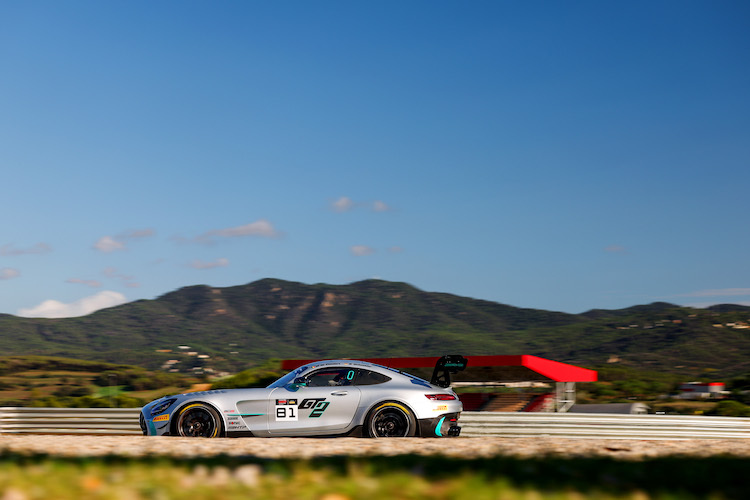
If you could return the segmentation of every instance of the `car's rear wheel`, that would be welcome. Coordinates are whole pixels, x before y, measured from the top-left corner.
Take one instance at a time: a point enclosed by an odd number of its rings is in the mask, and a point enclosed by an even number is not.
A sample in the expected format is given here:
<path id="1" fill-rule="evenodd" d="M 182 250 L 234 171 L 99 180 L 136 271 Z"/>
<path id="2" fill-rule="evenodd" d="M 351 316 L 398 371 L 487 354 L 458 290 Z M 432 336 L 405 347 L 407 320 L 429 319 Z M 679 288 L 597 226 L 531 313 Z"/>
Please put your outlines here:
<path id="1" fill-rule="evenodd" d="M 375 406 L 368 415 L 366 422 L 366 429 L 369 436 L 378 438 L 383 437 L 410 437 L 415 435 L 417 427 L 416 420 L 413 414 L 405 405 L 394 402 L 386 402 Z"/>
<path id="2" fill-rule="evenodd" d="M 221 419 L 219 415 L 211 406 L 201 403 L 196 403 L 188 405 L 180 410 L 176 420 L 176 435 L 186 437 L 199 437 L 212 438 L 220 436 L 222 428 Z"/>

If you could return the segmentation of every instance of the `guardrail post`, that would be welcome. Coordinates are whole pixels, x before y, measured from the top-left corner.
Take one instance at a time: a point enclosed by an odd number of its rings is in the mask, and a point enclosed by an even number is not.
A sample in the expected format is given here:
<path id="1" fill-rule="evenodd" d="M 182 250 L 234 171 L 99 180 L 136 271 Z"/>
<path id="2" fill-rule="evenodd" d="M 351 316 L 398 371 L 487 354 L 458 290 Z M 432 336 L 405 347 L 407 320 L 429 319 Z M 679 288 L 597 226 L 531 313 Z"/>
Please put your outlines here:
<path id="1" fill-rule="evenodd" d="M 556 382 L 556 412 L 566 412 L 575 404 L 576 398 L 576 389 L 575 382 Z"/>

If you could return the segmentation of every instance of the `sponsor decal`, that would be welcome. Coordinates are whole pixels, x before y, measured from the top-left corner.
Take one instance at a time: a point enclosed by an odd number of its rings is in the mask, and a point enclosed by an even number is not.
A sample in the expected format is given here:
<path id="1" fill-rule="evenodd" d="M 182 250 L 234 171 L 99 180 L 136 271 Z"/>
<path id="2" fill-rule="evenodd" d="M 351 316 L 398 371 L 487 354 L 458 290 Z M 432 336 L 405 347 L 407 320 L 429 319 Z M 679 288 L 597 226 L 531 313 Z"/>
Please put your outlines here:
<path id="1" fill-rule="evenodd" d="M 439 405 L 432 411 L 447 411 L 448 409 L 447 405 Z"/>
<path id="2" fill-rule="evenodd" d="M 326 398 L 308 398 L 310 399 L 305 399 L 300 403 L 299 408 L 300 410 L 305 409 L 312 409 L 311 413 L 307 416 L 310 418 L 317 418 L 321 417 L 323 413 L 327 408 L 331 402 L 326 401 Z"/>
<path id="3" fill-rule="evenodd" d="M 163 414 L 165 415 L 160 415 L 154 418 L 153 421 L 153 422 L 157 422 L 168 421 L 170 416 L 169 414 Z"/>
<path id="4" fill-rule="evenodd" d="M 276 403 L 277 406 L 282 405 L 292 405 L 296 406 L 297 404 L 297 400 L 295 399 L 278 399 L 277 398 Z"/>

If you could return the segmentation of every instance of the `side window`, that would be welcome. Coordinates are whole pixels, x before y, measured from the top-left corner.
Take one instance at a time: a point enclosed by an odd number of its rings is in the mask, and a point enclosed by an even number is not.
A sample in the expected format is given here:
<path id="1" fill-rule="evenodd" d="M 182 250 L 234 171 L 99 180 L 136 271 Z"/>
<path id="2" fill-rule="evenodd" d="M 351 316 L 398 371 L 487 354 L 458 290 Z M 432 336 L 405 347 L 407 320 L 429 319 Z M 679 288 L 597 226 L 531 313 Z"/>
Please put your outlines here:
<path id="1" fill-rule="evenodd" d="M 308 381 L 308 386 L 313 387 L 344 386 L 352 385 L 356 375 L 355 369 L 351 368 L 330 368 L 318 370 L 307 377 Z"/>
<path id="2" fill-rule="evenodd" d="M 358 376 L 356 380 L 356 385 L 374 385 L 384 383 L 392 379 L 385 375 L 375 372 L 368 370 L 363 369 L 359 369 L 358 372 L 359 372 Z"/>

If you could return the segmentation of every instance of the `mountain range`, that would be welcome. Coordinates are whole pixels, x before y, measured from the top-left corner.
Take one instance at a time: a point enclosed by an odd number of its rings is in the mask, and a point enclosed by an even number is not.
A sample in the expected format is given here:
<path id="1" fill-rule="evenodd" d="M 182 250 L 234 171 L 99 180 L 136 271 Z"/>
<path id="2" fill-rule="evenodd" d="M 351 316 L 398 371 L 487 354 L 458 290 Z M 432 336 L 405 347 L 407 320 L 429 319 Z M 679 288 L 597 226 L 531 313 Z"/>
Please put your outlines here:
<path id="1" fill-rule="evenodd" d="M 179 289 L 152 300 L 140 300 L 81 317 L 58 319 L 32 319 L 0 314 L 0 334 L 4 355 L 46 355 L 129 364 L 185 372 L 193 370 L 238 371 L 271 358 L 301 358 L 434 356 L 452 352 L 466 355 L 529 354 L 590 367 L 613 362 L 636 368 L 697 375 L 731 376 L 750 373 L 750 306 L 722 305 L 699 310 L 661 302 L 616 310 L 592 310 L 580 315 L 523 308 L 448 294 L 422 291 L 405 283 L 369 279 L 347 285 L 305 284 L 274 279 L 265 279 L 245 285 L 221 288 L 200 285 Z"/>

